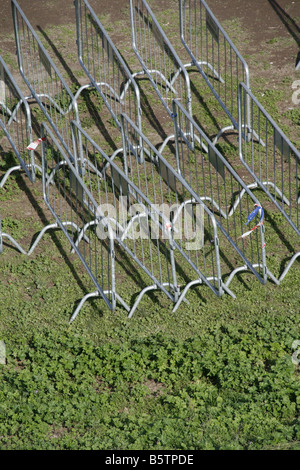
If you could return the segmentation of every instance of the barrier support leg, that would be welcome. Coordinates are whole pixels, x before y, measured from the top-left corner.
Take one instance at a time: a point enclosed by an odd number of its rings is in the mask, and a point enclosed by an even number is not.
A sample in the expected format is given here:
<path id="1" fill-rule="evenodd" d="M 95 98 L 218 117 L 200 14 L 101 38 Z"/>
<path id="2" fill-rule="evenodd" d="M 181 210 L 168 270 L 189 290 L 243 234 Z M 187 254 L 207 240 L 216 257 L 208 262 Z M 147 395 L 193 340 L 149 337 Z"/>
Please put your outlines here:
<path id="1" fill-rule="evenodd" d="M 141 301 L 142 297 L 149 291 L 158 289 L 157 285 L 153 284 L 155 285 L 148 286 L 143 289 L 139 294 L 136 300 L 127 317 L 128 318 L 132 318 L 133 315 L 137 307 Z M 168 283 L 163 283 L 164 286 L 168 286 L 173 288 L 175 292 L 178 292 L 178 286 L 176 289 L 172 284 Z"/>
<path id="2" fill-rule="evenodd" d="M 197 279 L 188 283 L 183 290 L 177 302 L 172 311 L 173 313 L 176 312 L 183 300 L 184 302 L 185 300 L 185 296 L 188 291 L 192 286 L 197 285 L 203 284 L 203 282 L 201 279 Z M 236 299 L 236 297 L 234 293 L 230 290 L 226 284 L 222 283 L 222 287 L 226 293 L 227 293 L 234 299 Z M 208 278 L 208 280 L 212 280 L 215 278 Z"/>
<path id="3" fill-rule="evenodd" d="M 226 287 L 228 287 L 232 280 L 235 275 L 239 272 L 246 271 L 249 269 L 247 265 L 244 265 L 233 270 L 230 274 L 225 284 L 223 285 Z M 278 279 L 267 269 L 267 276 L 277 285 L 281 284 L 280 283 Z M 257 264 L 252 266 L 255 268 L 260 267 L 262 267 L 261 266 Z"/>
<path id="4" fill-rule="evenodd" d="M 50 224 L 43 228 L 34 242 L 27 254 L 29 256 L 31 255 L 34 250 L 45 233 L 47 231 L 51 229 L 55 229 L 60 228 L 58 224 L 56 223 L 52 224 Z M 75 223 L 71 222 L 64 222 L 63 225 L 66 226 L 70 225 L 74 227 L 77 230 L 78 234 L 80 230 L 79 228 Z"/>
<path id="5" fill-rule="evenodd" d="M 26 251 L 8 234 L 4 233 L 1 233 L 1 238 L 7 237 L 6 238 L 10 239 L 9 240 L 22 254 L 27 255 Z M 1 248 L 0 250 L 0 255 L 2 251 L 1 252 Z M 1 243 L 0 249 L 1 247 L 2 245 Z"/>
<path id="6" fill-rule="evenodd" d="M 283 272 L 280 276 L 279 279 L 280 284 L 281 282 L 285 277 L 290 268 L 295 261 L 300 255 L 300 252 L 297 253 L 293 255 L 293 256 L 286 267 Z"/>
<path id="7" fill-rule="evenodd" d="M 2 189 L 7 180 L 11 174 L 12 172 L 16 171 L 20 171 L 24 168 L 20 165 L 18 165 L 13 167 L 12 167 L 8 170 L 7 171 L 2 178 L 0 184 L 0 188 Z M 39 170 L 42 174 L 42 170 L 38 165 L 34 165 L 34 168 Z M 31 163 L 29 166 L 28 164 L 28 168 L 30 168 L 32 167 Z"/>
<path id="8" fill-rule="evenodd" d="M 81 300 L 79 304 L 72 315 L 69 321 L 70 324 L 74 321 L 77 316 L 82 308 L 85 302 L 90 298 L 93 298 L 101 296 L 100 295 L 98 291 L 94 291 L 85 295 Z M 114 294 L 116 298 L 121 304 L 129 313 L 130 309 L 130 308 L 122 298 L 115 292 Z M 104 294 L 112 294 L 112 291 L 108 290 L 110 291 L 104 291 Z"/>

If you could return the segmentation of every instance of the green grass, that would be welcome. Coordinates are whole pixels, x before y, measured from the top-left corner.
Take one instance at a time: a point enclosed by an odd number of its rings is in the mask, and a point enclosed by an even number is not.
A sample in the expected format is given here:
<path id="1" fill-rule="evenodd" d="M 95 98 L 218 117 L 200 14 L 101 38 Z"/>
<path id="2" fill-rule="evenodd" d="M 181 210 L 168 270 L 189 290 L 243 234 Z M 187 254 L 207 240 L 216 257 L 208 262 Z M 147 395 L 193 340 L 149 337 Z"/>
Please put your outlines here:
<path id="1" fill-rule="evenodd" d="M 2 371 L 1 412 L 6 418 L 0 425 L 2 449 L 167 449 L 257 449 L 284 446 L 300 449 L 299 396 L 299 381 L 289 355 L 290 343 L 297 331 L 293 318 L 265 316 L 255 320 L 250 327 L 218 322 L 204 331 L 184 340 L 165 332 L 141 337 L 119 330 L 117 339 L 99 344 L 72 331 L 57 331 L 50 329 L 33 333 L 27 340 L 20 338 L 9 358 L 9 364 Z"/>

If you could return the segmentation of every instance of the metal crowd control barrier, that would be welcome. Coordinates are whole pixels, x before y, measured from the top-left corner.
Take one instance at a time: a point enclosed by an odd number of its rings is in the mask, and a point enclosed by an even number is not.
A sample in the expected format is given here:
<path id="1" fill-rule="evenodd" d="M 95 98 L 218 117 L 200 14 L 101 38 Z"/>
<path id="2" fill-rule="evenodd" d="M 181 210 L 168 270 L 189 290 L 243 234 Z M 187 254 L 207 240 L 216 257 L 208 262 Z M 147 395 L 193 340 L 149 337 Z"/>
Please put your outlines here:
<path id="1" fill-rule="evenodd" d="M 276 279 L 267 268 L 266 261 L 263 220 L 253 219 L 255 229 L 246 235 L 244 223 L 247 223 L 247 218 L 255 206 L 261 207 L 259 202 L 246 185 L 221 154 L 178 101 L 174 99 L 173 106 L 175 134 L 176 156 L 170 156 L 172 164 L 193 189 L 200 199 L 204 201 L 216 218 L 218 226 L 227 240 L 245 264 L 241 267 L 235 268 L 228 279 L 226 286 L 231 281 L 235 273 L 249 269 L 263 285 L 267 282 L 267 275 L 276 283 Z M 204 153 L 199 145 L 191 145 L 191 141 L 195 141 L 195 134 L 198 140 L 203 140 L 208 148 L 208 153 Z M 188 136 L 187 130 L 192 127 L 193 136 Z"/>
<path id="2" fill-rule="evenodd" d="M 195 66 L 201 74 L 213 94 L 232 123 L 232 125 L 222 128 L 213 141 L 214 145 L 220 137 L 225 131 L 234 129 L 238 130 L 238 83 L 243 82 L 250 86 L 249 71 L 247 64 L 204 0 L 179 0 L 180 18 L 180 30 L 181 40 L 192 60 L 190 64 L 185 64 L 185 67 Z M 249 127 L 249 118 L 247 124 Z"/>
<path id="3" fill-rule="evenodd" d="M 209 148 L 209 154 L 204 153 L 199 144 L 197 151 L 193 145 L 188 163 L 193 179 L 182 171 L 183 155 L 178 148 L 177 161 L 167 161 L 151 144 L 143 135 L 143 140 L 145 160 L 142 164 L 137 161 L 135 149 L 139 137 L 139 131 L 133 123 L 127 117 L 123 115 L 125 139 L 128 149 L 123 159 L 124 166 L 130 177 L 135 179 L 141 190 L 157 203 L 164 201 L 173 204 L 172 209 L 173 214 L 172 225 L 177 251 L 188 262 L 191 273 L 197 274 L 199 278 L 187 284 L 181 295 L 181 301 L 191 285 L 204 282 L 218 295 L 227 290 L 235 274 L 244 270 L 249 269 L 262 284 L 266 284 L 268 274 L 276 283 L 276 280 L 266 267 L 266 262 L 264 236 L 264 226 L 254 218 L 252 222 L 258 230 L 251 229 L 246 241 L 243 233 L 245 229 L 244 225 L 255 204 L 259 205 L 259 201 L 254 197 L 228 164 L 196 126 L 184 108 L 180 106 L 180 111 L 186 119 L 190 119 L 195 133 L 199 131 L 199 138 L 204 139 Z M 182 232 L 175 222 L 178 215 L 175 209 L 187 203 L 202 206 L 206 218 L 202 224 L 205 235 L 192 245 L 190 251 L 185 250 L 185 241 L 181 236 Z M 189 128 L 190 124 L 186 121 L 175 128 L 178 139 L 183 138 L 185 142 L 184 149 L 189 148 L 189 143 L 186 138 L 186 130 L 184 124 Z M 229 210 L 229 206 L 232 201 L 234 192 L 238 192 L 240 188 L 244 189 L 246 196 L 237 206 Z M 221 274 L 229 265 L 232 270 L 227 280 L 223 283 Z M 179 161 L 181 174 L 173 169 Z M 236 267 L 241 259 L 245 265 Z M 212 279 L 216 283 L 214 287 L 210 283 Z M 216 236 L 212 236 L 213 226 Z M 179 234 L 179 242 L 175 237 Z M 210 277 L 213 270 L 214 276 Z M 176 114 L 179 115 L 179 107 Z M 216 250 L 213 255 L 212 250 Z"/>
<path id="4" fill-rule="evenodd" d="M 25 98 L 27 99 L 34 99 L 37 103 L 52 127 L 66 149 L 72 148 L 70 125 L 71 120 L 79 121 L 79 116 L 77 102 L 78 96 L 81 90 L 74 96 L 50 57 L 16 0 L 12 0 L 12 10 L 18 60 L 20 73 L 31 92 L 31 96 Z"/>
<path id="5" fill-rule="evenodd" d="M 0 127 L 4 132 L 10 144 L 20 163 L 20 165 L 10 168 L 1 179 L 0 188 L 3 187 L 10 174 L 14 171 L 23 169 L 31 182 L 35 182 L 35 170 L 40 167 L 35 165 L 34 154 L 32 150 L 28 150 L 27 147 L 33 139 L 32 134 L 31 115 L 29 106 L 26 100 L 9 70 L 2 57 L 0 55 Z"/>
<path id="6" fill-rule="evenodd" d="M 256 182 L 250 188 L 258 187 L 264 191 L 297 234 L 300 235 L 299 219 L 300 215 L 299 209 L 300 199 L 300 153 L 281 130 L 245 84 L 241 83 L 239 87 L 239 117 L 240 121 L 239 132 L 239 151 L 240 159 Z M 246 127 L 248 103 L 250 101 L 250 128 Z M 283 279 L 291 265 L 290 263 L 279 279 Z M 293 261 L 300 256 L 300 252 L 293 256 Z M 255 135 L 251 130 L 255 128 Z"/>
<path id="7" fill-rule="evenodd" d="M 170 117 L 173 119 L 172 100 L 176 98 L 181 101 L 189 113 L 192 115 L 192 101 L 191 86 L 189 76 L 184 66 L 169 40 L 162 29 L 149 6 L 145 0 L 129 0 L 131 28 L 132 32 L 132 43 L 133 49 L 143 69 L 132 76 L 146 75 L 151 83 L 160 100 Z M 174 138 L 174 134 L 166 138 L 160 148 L 161 153 L 169 140 Z"/>
<path id="8" fill-rule="evenodd" d="M 121 129 L 120 116 L 122 112 L 126 113 L 137 125 L 141 130 L 141 115 L 140 94 L 139 89 L 130 71 L 119 52 L 111 40 L 108 34 L 91 7 L 87 0 L 74 0 L 76 15 L 77 37 L 78 56 L 80 64 L 88 77 L 91 83 L 89 87 L 93 86 L 101 96 L 106 106 L 120 131 Z M 111 157 L 112 158 L 123 149 L 117 149 Z"/>

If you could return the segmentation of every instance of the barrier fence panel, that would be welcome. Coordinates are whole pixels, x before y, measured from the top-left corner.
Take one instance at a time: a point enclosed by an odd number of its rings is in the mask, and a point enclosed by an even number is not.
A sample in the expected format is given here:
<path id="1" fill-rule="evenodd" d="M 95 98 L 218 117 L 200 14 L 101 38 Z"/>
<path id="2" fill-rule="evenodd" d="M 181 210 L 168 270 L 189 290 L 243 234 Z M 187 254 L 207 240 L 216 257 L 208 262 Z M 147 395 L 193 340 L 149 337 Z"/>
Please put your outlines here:
<path id="1" fill-rule="evenodd" d="M 13 171 L 23 169 L 32 183 L 35 181 L 35 172 L 36 168 L 33 151 L 26 148 L 33 141 L 32 134 L 31 115 L 29 106 L 20 89 L 1 56 L 0 57 L 0 126 L 10 144 L 20 163 L 20 165 L 10 168 L 1 179 L 0 188 L 3 187 L 8 177 Z"/>
<path id="2" fill-rule="evenodd" d="M 245 102 L 250 99 L 250 107 L 251 127 L 244 132 L 242 128 L 240 132 L 239 146 L 240 158 L 257 183 L 268 195 L 285 217 L 297 233 L 300 234 L 299 225 L 300 181 L 300 153 L 290 141 L 262 106 L 245 84 L 241 83 L 239 87 L 239 104 L 241 125 L 245 125 Z M 245 138 L 246 132 L 250 138 L 248 138 L 249 142 L 240 140 Z M 260 140 L 251 132 L 251 128 L 255 130 Z"/>
<path id="3" fill-rule="evenodd" d="M 158 96 L 168 113 L 173 119 L 172 108 L 172 98 L 179 98 L 190 114 L 192 111 L 192 101 L 190 81 L 188 74 L 176 52 L 162 29 L 146 1 L 144 0 L 129 0 L 133 49 L 143 69 L 141 72 L 137 72 L 135 75 L 139 75 L 146 74 Z"/>
<path id="4" fill-rule="evenodd" d="M 94 86 L 102 98 L 117 126 L 121 130 L 120 116 L 122 112 L 126 113 L 141 130 L 141 115 L 140 94 L 139 89 L 129 69 L 87 0 L 75 0 L 76 21 L 77 29 L 77 41 L 79 62 L 90 80 L 92 86 Z M 123 149 L 117 149 L 118 152 Z"/>
<path id="5" fill-rule="evenodd" d="M 300 188 L 300 153 L 290 141 L 262 106 L 247 86 L 243 82 L 239 86 L 239 116 L 240 122 L 239 149 L 240 159 L 254 179 L 257 186 L 264 191 L 280 212 L 286 219 L 297 235 L 300 234 L 299 220 Z M 250 127 L 246 126 L 247 119 L 246 115 L 248 106 L 247 102 L 250 102 Z M 251 131 L 255 129 L 255 134 Z"/>
<path id="6" fill-rule="evenodd" d="M 99 203 L 99 207 L 106 215 L 106 219 L 109 220 L 114 234 L 114 238 L 120 249 L 120 257 L 124 251 L 128 256 L 134 272 L 136 264 L 146 275 L 146 280 L 141 283 L 149 282 L 149 277 L 153 284 L 143 287 L 129 313 L 129 318 L 133 315 L 144 294 L 152 290 L 161 289 L 173 303 L 177 301 L 179 292 L 177 284 L 174 257 L 174 249 L 172 235 L 168 228 L 169 219 L 164 215 L 159 206 L 155 205 L 134 183 L 134 179 L 125 173 L 119 163 L 117 157 L 113 162 L 81 127 L 74 122 L 74 131 L 81 134 L 81 137 L 85 158 L 90 160 L 89 168 L 94 168 L 102 171 L 104 166 L 106 168 L 101 179 L 97 171 L 85 173 L 84 179 L 86 186 L 94 197 Z M 98 231 L 98 236 L 105 236 L 101 227 Z M 105 188 L 105 197 L 101 197 L 102 188 Z M 84 230 L 78 239 L 80 240 Z"/>
<path id="7" fill-rule="evenodd" d="M 219 228 L 214 215 L 194 189 L 189 186 L 187 182 L 159 152 L 149 141 L 146 137 L 142 135 L 145 158 L 143 164 L 138 161 L 135 149 L 136 143 L 140 138 L 139 131 L 131 120 L 123 115 L 124 148 L 126 148 L 126 153 L 123 159 L 124 170 L 134 180 L 141 190 L 156 204 L 160 204 L 165 210 L 170 222 L 169 226 L 173 233 L 175 250 L 175 256 L 179 283 L 185 285 L 179 300 L 173 309 L 175 311 L 191 286 L 204 283 L 219 297 L 225 292 L 235 297 L 222 280 L 222 273 L 220 255 L 221 246 L 219 236 Z"/>
<path id="8" fill-rule="evenodd" d="M 170 162 L 193 189 L 201 200 L 208 206 L 216 218 L 219 227 L 231 245 L 245 263 L 244 267 L 236 268 L 235 273 L 244 269 L 250 269 L 263 285 L 267 279 L 267 274 L 274 280 L 274 276 L 268 271 L 266 264 L 263 215 L 263 209 L 257 199 L 227 161 L 211 142 L 179 102 L 174 99 L 173 104 L 175 135 L 176 153 Z M 256 229 L 246 233 L 250 227 L 246 228 L 244 223 L 248 223 L 248 217 L 256 207 L 258 211 L 251 224 Z M 197 141 L 203 140 L 209 151 L 204 153 L 201 146 L 197 144 L 191 145 L 197 135 Z M 192 127 L 193 136 L 189 136 L 187 130 Z"/>
<path id="9" fill-rule="evenodd" d="M 230 120 L 232 125 L 222 128 L 212 143 L 215 143 L 224 131 L 231 129 L 238 129 L 238 83 L 243 82 L 250 86 L 249 71 L 247 64 L 204 0 L 179 0 L 180 18 L 180 30 L 181 40 L 191 58 L 191 63 L 184 66 L 195 66 L 201 74 L 207 85 L 215 97 Z"/>
<path id="10" fill-rule="evenodd" d="M 38 104 L 43 113 L 58 136 L 66 149 L 72 148 L 71 134 L 70 129 L 70 122 L 75 119 L 79 122 L 79 116 L 76 98 L 71 91 L 53 62 L 16 0 L 12 0 L 12 10 L 18 60 L 20 72 L 31 93 L 29 98 L 33 98 Z"/>
<path id="11" fill-rule="evenodd" d="M 72 316 L 70 321 L 74 320 L 87 298 L 101 296 L 107 305 L 112 311 L 115 307 L 118 299 L 128 311 L 129 308 L 116 292 L 115 277 L 115 258 L 114 237 L 112 236 L 110 224 L 101 212 L 99 201 L 106 201 L 109 196 L 108 185 L 104 183 L 99 186 L 97 195 L 99 199 L 95 200 L 93 196 L 72 164 L 68 154 L 66 153 L 58 139 L 47 124 L 42 123 L 42 134 L 44 138 L 42 144 L 43 184 L 44 200 L 55 219 L 56 223 L 49 228 L 61 228 L 71 245 L 72 249 L 78 256 L 96 288 L 96 292 L 87 294 L 79 304 Z M 98 224 L 108 231 L 108 236 L 102 237 L 97 235 Z"/>

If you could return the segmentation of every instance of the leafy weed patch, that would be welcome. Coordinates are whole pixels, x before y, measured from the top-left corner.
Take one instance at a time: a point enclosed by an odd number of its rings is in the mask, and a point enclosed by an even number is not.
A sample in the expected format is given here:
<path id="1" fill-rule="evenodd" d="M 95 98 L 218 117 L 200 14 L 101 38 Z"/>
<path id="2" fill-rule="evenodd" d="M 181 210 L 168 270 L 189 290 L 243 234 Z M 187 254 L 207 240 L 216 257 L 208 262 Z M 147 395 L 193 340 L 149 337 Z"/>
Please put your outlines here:
<path id="1" fill-rule="evenodd" d="M 219 325 L 210 329 L 200 336 L 179 340 L 160 333 L 141 339 L 126 341 L 121 344 L 109 342 L 98 346 L 92 341 L 71 333 L 62 334 L 50 331 L 45 334 L 34 333 L 29 341 L 11 350 L 6 367 L 1 368 L 0 443 L 1 449 L 184 449 L 260 449 L 267 446 L 274 448 L 287 444 L 292 448 L 299 448 L 300 432 L 299 412 L 300 406 L 300 382 L 297 366 L 291 361 L 291 340 L 298 333 L 295 323 L 278 317 L 276 321 L 259 320 L 251 329 Z"/>

